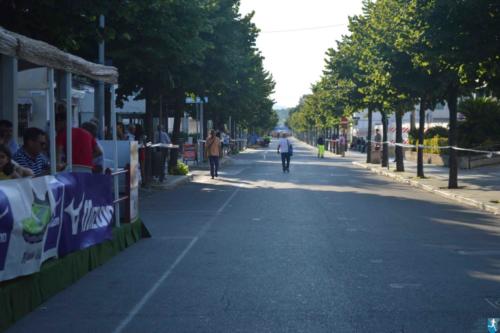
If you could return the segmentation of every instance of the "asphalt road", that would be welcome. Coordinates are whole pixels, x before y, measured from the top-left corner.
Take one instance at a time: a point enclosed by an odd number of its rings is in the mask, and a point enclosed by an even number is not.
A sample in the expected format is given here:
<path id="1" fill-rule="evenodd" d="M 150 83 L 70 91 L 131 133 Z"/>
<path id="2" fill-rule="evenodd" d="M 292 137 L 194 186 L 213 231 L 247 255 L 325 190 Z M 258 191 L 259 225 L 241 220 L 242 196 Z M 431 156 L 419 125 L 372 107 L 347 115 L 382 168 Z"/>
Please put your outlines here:
<path id="1" fill-rule="evenodd" d="M 248 151 L 236 157 L 230 165 L 224 166 L 219 179 L 211 180 L 208 176 L 196 177 L 194 182 L 166 192 L 148 191 L 141 196 L 141 215 L 154 237 L 139 242 L 53 298 L 12 327 L 11 332 L 352 332 L 487 332 L 487 317 L 500 317 L 500 220 L 419 190 L 375 176 L 367 171 L 355 168 L 347 159 L 316 159 L 314 150 L 297 142 L 290 173 L 283 175 L 274 144 L 268 149 Z"/>

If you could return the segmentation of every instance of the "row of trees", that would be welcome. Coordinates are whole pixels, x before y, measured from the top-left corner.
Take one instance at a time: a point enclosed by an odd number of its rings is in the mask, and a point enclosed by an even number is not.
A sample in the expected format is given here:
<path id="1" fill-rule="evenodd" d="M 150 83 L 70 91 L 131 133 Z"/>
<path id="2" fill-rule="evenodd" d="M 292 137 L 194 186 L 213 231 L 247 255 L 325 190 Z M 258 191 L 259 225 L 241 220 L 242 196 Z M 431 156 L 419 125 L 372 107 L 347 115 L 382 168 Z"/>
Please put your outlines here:
<path id="1" fill-rule="evenodd" d="M 348 116 L 359 110 L 367 109 L 369 120 L 368 137 L 371 138 L 371 116 L 374 111 L 381 112 L 383 127 L 383 141 L 387 143 L 387 118 L 394 113 L 396 120 L 396 143 L 402 143 L 402 118 L 405 113 L 414 110 L 416 105 L 420 104 L 419 144 L 423 145 L 425 110 L 434 108 L 437 103 L 446 101 L 450 110 L 449 137 L 449 146 L 457 146 L 457 105 L 459 98 L 467 97 L 479 88 L 486 89 L 495 96 L 500 96 L 500 5 L 496 0 L 379 0 L 363 2 L 363 15 L 351 17 L 349 23 L 350 35 L 337 42 L 337 48 L 328 50 L 324 72 L 321 78 L 313 87 L 310 95 L 305 96 L 290 118 L 289 123 L 294 130 L 303 131 L 313 124 L 320 130 L 338 122 L 341 116 Z M 450 148 L 449 154 L 450 166 L 448 188 L 457 188 L 457 151 Z M 402 147 L 396 146 L 397 171 L 404 171 Z M 423 178 L 423 151 L 419 148 L 418 165 L 418 176 Z M 388 166 L 388 147 L 385 143 L 382 165 Z M 371 150 L 369 146 L 367 157 L 369 162 Z"/>
<path id="2" fill-rule="evenodd" d="M 118 105 L 124 102 L 129 96 L 136 95 L 135 99 L 146 99 L 146 128 L 148 136 L 153 137 L 152 118 L 161 109 L 165 108 L 174 114 L 174 130 L 172 138 L 175 143 L 179 135 L 181 117 L 186 109 L 185 98 L 189 95 L 208 96 L 210 103 L 205 106 L 205 119 L 213 119 L 215 127 L 222 129 L 230 115 L 241 126 L 258 130 L 267 130 L 275 126 L 277 119 L 270 96 L 274 88 L 272 76 L 263 67 L 263 58 L 255 44 L 259 29 L 251 22 L 253 13 L 242 17 L 239 13 L 239 0 L 153 0 L 149 1 L 133 0 L 129 1 L 113 0 L 104 1 L 94 0 L 0 0 L 0 22 L 5 28 L 52 44 L 67 51 L 91 60 L 97 58 L 97 41 L 106 40 L 106 56 L 119 70 L 120 78 L 117 93 Z M 106 27 L 102 30 L 97 27 L 100 14 L 106 16 Z M 177 157 L 174 152 L 171 161 L 176 161 Z"/>

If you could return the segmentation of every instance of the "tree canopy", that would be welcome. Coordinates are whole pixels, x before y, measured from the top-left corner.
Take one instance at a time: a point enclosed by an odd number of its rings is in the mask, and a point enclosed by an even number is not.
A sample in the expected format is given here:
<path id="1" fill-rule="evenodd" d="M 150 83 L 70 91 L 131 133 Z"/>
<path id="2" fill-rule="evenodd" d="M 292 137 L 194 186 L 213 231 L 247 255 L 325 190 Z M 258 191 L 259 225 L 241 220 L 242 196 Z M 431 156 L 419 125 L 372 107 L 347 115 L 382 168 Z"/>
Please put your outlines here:
<path id="1" fill-rule="evenodd" d="M 242 17 L 239 13 L 239 0 L 161 0 L 143 1 L 47 0 L 0 0 L 0 20 L 5 28 L 52 44 L 67 51 L 93 61 L 97 58 L 97 43 L 101 40 L 106 41 L 106 57 L 119 69 L 120 79 L 117 94 L 119 104 L 132 95 L 137 99 L 146 99 L 146 112 L 150 119 L 162 96 L 177 118 L 185 111 L 184 98 L 189 94 L 209 97 L 210 102 L 206 108 L 208 117 L 214 120 L 216 126 L 222 126 L 230 116 L 246 127 L 272 128 L 276 123 L 275 113 L 272 109 L 274 102 L 270 97 L 274 88 L 272 76 L 263 68 L 263 58 L 255 44 L 259 31 L 252 21 L 253 13 Z M 98 24 L 100 14 L 106 16 L 106 25 L 103 30 L 99 29 Z"/>
<path id="2" fill-rule="evenodd" d="M 457 103 L 460 96 L 467 96 L 479 89 L 486 89 L 496 96 L 500 97 L 500 6 L 494 0 L 384 0 L 372 1 L 366 0 L 363 4 L 363 14 L 349 18 L 349 34 L 337 42 L 337 47 L 329 49 L 326 54 L 325 69 L 322 76 L 306 98 L 296 107 L 289 123 L 296 132 L 308 129 L 321 130 L 326 118 L 337 119 L 365 109 L 382 112 L 383 118 L 392 113 L 396 114 L 397 133 L 401 126 L 400 118 L 404 112 L 410 111 L 418 101 L 422 111 L 433 109 L 436 103 L 446 101 L 450 111 L 450 125 L 449 146 L 457 146 Z M 456 150 L 450 148 L 450 188 L 457 187 L 457 173 Z M 423 143 L 423 125 L 421 137 Z"/>

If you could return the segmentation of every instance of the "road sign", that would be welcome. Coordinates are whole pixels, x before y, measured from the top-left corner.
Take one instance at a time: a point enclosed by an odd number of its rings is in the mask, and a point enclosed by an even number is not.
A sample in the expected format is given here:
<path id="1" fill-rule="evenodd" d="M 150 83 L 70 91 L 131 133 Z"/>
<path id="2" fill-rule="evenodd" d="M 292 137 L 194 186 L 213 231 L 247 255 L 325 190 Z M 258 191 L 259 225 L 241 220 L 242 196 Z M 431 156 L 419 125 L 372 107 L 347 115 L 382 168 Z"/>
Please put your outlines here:
<path id="1" fill-rule="evenodd" d="M 197 96 L 195 99 L 191 97 L 186 97 L 185 99 L 185 103 L 188 104 L 197 104 L 208 103 L 208 97 L 203 97 L 203 100 L 202 98 Z"/>

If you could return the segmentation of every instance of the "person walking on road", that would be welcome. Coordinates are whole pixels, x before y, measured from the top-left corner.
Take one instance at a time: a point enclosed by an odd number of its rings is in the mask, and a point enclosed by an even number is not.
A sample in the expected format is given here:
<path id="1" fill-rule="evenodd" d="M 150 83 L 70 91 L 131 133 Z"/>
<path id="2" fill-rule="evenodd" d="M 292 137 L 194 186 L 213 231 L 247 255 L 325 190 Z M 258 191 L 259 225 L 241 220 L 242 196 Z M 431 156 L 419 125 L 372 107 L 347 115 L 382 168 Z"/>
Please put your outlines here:
<path id="1" fill-rule="evenodd" d="M 347 147 L 346 144 L 346 135 L 347 134 L 343 133 L 339 136 L 339 150 L 342 157 L 345 157 L 345 151 Z"/>
<path id="2" fill-rule="evenodd" d="M 218 177 L 219 159 L 220 153 L 221 143 L 220 139 L 216 135 L 215 130 L 212 129 L 207 139 L 206 140 L 205 147 L 209 161 L 210 167 L 210 172 L 211 178 Z"/>
<path id="3" fill-rule="evenodd" d="M 318 154 L 318 158 L 324 158 L 324 150 L 325 152 L 324 140 L 322 136 L 320 136 L 317 140 Z"/>
<path id="4" fill-rule="evenodd" d="M 283 133 L 278 143 L 277 153 L 282 155 L 281 156 L 282 164 L 282 168 L 284 173 L 287 172 L 289 173 L 290 160 L 290 145 L 289 141 L 286 137 L 286 134 Z"/>

